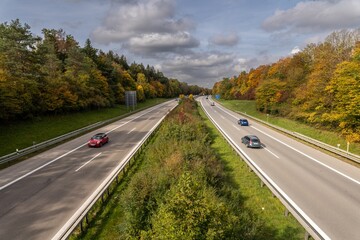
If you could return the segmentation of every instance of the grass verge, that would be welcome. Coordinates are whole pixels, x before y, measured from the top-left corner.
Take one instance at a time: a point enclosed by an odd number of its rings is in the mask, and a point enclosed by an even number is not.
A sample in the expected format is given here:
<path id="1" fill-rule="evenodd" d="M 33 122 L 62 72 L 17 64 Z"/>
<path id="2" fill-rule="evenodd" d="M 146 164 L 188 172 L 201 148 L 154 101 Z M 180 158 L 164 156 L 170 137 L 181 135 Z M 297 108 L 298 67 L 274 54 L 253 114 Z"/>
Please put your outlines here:
<path id="1" fill-rule="evenodd" d="M 284 216 L 285 208 L 278 199 L 274 197 L 270 190 L 265 187 L 261 187 L 260 180 L 254 172 L 249 171 L 249 168 L 245 162 L 236 154 L 232 148 L 219 132 L 210 120 L 206 116 L 199 106 L 199 110 L 213 140 L 211 147 L 215 150 L 226 167 L 226 171 L 234 180 L 238 185 L 240 194 L 245 198 L 244 205 L 247 209 L 248 208 L 264 221 L 273 232 L 269 235 L 270 239 L 286 240 L 289 239 L 303 239 L 305 232 L 303 228 L 292 215 L 286 217 Z"/>
<path id="2" fill-rule="evenodd" d="M 125 114 L 131 112 L 131 109 L 127 109 L 127 107 L 123 105 L 119 105 L 112 108 L 107 108 L 96 110 L 86 111 L 62 115 L 44 116 L 28 120 L 12 122 L 0 125 L 0 138 L 7 141 L 0 141 L 0 157 L 11 153 L 18 149 L 22 149 L 67 133 L 84 127 L 95 123 L 117 117 Z M 141 109 L 150 107 L 168 100 L 169 99 L 151 99 L 139 104 L 138 102 L 137 109 Z"/>

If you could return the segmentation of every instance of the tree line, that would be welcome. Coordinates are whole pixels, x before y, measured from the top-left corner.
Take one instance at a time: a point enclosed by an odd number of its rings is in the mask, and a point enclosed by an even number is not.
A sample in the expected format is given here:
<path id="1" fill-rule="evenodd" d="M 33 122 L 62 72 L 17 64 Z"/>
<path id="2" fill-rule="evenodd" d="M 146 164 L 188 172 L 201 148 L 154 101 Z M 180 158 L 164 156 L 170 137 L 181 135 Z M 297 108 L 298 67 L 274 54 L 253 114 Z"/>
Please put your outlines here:
<path id="1" fill-rule="evenodd" d="M 198 86 L 190 86 L 186 83 L 165 77 L 163 73 L 151 66 L 136 63 L 128 64 L 125 55 L 120 56 L 112 51 L 104 52 L 92 46 L 91 42 L 88 38 L 82 48 L 72 35 L 67 34 L 62 30 L 42 29 L 42 37 L 32 35 L 29 24 L 22 24 L 18 19 L 0 24 L 0 121 L 32 117 L 43 114 L 57 114 L 96 108 L 111 107 L 117 104 L 123 104 L 125 100 L 125 91 L 136 91 L 138 101 L 159 97 L 164 98 L 176 97 L 180 94 L 198 94 L 206 90 Z"/>
<path id="2" fill-rule="evenodd" d="M 291 56 L 283 58 L 275 63 L 260 66 L 247 72 L 242 72 L 237 76 L 230 78 L 225 78 L 221 81 L 216 83 L 213 88 L 213 94 L 220 94 L 223 99 L 238 99 L 255 100 L 257 109 L 262 112 L 298 120 L 321 127 L 341 132 L 349 142 L 360 142 L 360 29 L 356 30 L 343 30 L 334 32 L 326 37 L 323 42 L 316 44 L 309 44 L 301 51 Z"/>

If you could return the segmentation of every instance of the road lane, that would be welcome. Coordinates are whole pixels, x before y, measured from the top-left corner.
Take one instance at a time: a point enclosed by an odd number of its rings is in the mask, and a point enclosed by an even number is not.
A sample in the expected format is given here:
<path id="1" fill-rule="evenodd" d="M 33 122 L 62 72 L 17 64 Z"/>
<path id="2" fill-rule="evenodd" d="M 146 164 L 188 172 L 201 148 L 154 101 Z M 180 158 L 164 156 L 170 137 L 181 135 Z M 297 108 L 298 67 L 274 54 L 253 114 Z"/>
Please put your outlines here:
<path id="1" fill-rule="evenodd" d="M 338 160 L 333 157 L 299 142 L 280 133 L 255 122 L 250 120 L 250 127 L 241 126 L 236 126 L 237 120 L 244 117 L 238 114 L 225 109 L 218 104 L 211 106 L 204 98 L 200 98 L 199 100 L 207 112 L 238 146 L 241 151 L 245 152 L 253 162 L 267 174 L 271 180 L 279 186 L 289 197 L 324 233 L 325 238 L 332 239 L 360 239 L 360 198 L 360 172 L 358 168 Z M 264 145 L 263 149 L 248 149 L 241 142 L 241 137 L 248 134 L 254 134 L 258 136 Z"/>
<path id="2" fill-rule="evenodd" d="M 47 151 L 24 162 L 0 171 L 0 239 L 51 239 L 117 165 L 119 165 L 130 152 L 169 110 L 178 103 L 171 101 L 138 113 L 85 135 Z M 100 148 L 88 148 L 86 142 L 96 132 L 108 132 L 110 139 L 109 143 Z"/>

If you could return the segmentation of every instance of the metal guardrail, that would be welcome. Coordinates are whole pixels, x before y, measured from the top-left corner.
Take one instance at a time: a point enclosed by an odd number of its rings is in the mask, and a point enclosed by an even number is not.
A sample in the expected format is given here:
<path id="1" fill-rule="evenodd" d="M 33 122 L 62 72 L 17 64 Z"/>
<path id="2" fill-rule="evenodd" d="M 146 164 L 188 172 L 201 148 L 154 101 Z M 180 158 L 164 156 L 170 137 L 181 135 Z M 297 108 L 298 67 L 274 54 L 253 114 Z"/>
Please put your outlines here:
<path id="1" fill-rule="evenodd" d="M 0 157 L 0 165 L 14 160 L 50 146 L 54 145 L 58 143 L 87 132 L 108 124 L 128 116 L 135 113 L 143 110 L 147 108 L 141 108 L 136 110 L 122 115 L 114 118 L 99 122 L 93 124 L 77 130 L 68 133 L 54 138 L 26 148 L 18 150 L 15 152 Z"/>
<path id="2" fill-rule="evenodd" d="M 69 237 L 77 226 L 82 223 L 82 221 L 87 215 L 91 209 L 95 204 L 103 195 L 107 191 L 111 184 L 123 170 L 130 161 L 137 153 L 141 148 L 142 146 L 158 128 L 161 123 L 168 113 L 172 111 L 177 105 L 173 106 L 165 116 L 160 119 L 158 123 L 154 126 L 138 144 L 124 159 L 100 185 L 93 193 L 75 213 L 67 222 L 57 233 L 51 240 L 56 240 L 60 239 L 65 240 Z"/>
<path id="3" fill-rule="evenodd" d="M 313 139 L 309 137 L 296 132 L 293 132 L 293 136 L 302 140 L 308 142 L 321 148 L 331 152 L 348 159 L 358 163 L 360 163 L 360 156 L 346 151 L 342 149 L 338 148 L 335 147 L 317 140 Z"/>
<path id="4" fill-rule="evenodd" d="M 323 149 L 340 156 L 348 159 L 355 162 L 360 163 L 360 156 L 346 151 L 330 145 L 314 139 L 299 133 L 291 131 L 271 124 L 267 122 L 254 117 L 242 112 L 237 112 L 240 114 L 246 116 L 246 117 L 261 123 L 279 131 L 287 134 L 291 136 L 316 146 Z"/>
<path id="5" fill-rule="evenodd" d="M 223 136 L 225 139 L 232 147 L 237 153 L 257 175 L 261 180 L 270 190 L 282 203 L 286 208 L 297 220 L 304 228 L 306 230 L 305 235 L 305 239 L 309 239 L 310 235 L 316 240 L 320 240 L 329 239 L 327 235 L 313 223 L 311 219 L 287 196 L 285 192 L 284 192 L 278 187 L 276 183 L 271 180 L 264 171 L 263 171 L 248 157 L 246 153 L 241 150 L 235 143 L 221 128 L 214 120 L 206 111 L 201 104 L 201 106 L 208 117 Z"/>
<path id="6" fill-rule="evenodd" d="M 70 138 L 94 129 L 99 127 L 106 123 L 103 122 L 99 122 L 88 126 L 71 132 L 57 137 L 43 142 L 17 151 L 7 155 L 0 157 L 0 164 L 15 160 L 21 157 L 37 151 L 66 140 Z"/>

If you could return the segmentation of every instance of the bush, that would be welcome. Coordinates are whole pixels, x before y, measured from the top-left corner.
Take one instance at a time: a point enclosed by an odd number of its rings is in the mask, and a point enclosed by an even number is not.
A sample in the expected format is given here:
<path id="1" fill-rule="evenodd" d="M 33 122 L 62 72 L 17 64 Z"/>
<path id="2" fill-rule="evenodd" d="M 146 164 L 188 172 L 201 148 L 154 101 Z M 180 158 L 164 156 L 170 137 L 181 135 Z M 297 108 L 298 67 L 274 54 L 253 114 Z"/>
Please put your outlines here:
<path id="1" fill-rule="evenodd" d="M 242 198 L 227 180 L 223 166 L 210 146 L 211 139 L 204 124 L 201 120 L 194 102 L 184 99 L 176 110 L 164 121 L 151 146 L 148 146 L 143 157 L 145 162 L 143 170 L 136 174 L 129 185 L 123 198 L 123 205 L 126 211 L 124 225 L 120 229 L 121 235 L 127 238 L 158 239 L 255 239 L 258 233 L 263 231 L 263 224 L 242 207 Z"/>

